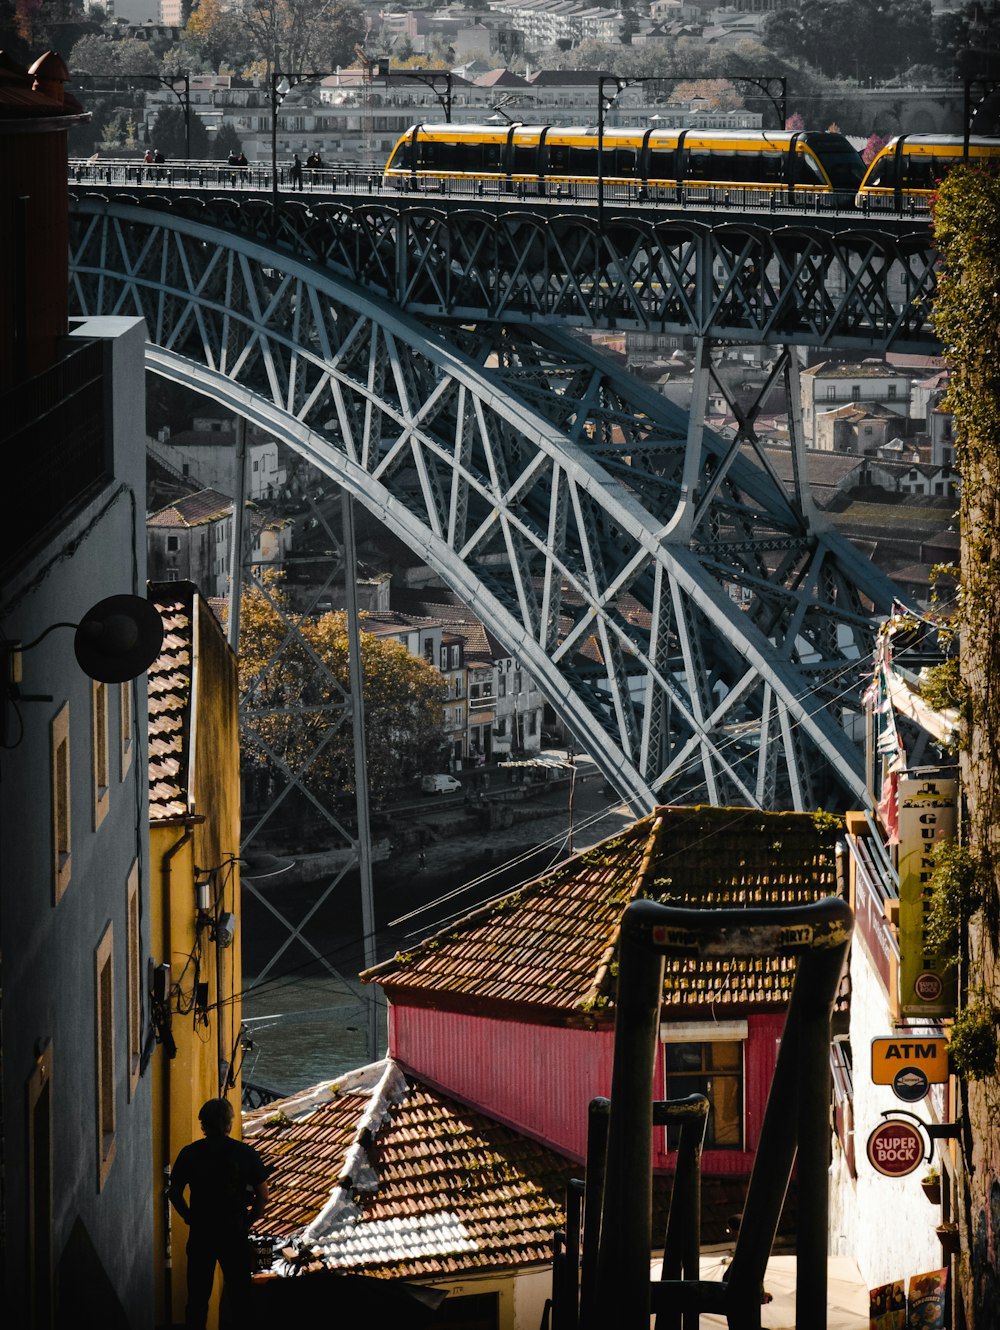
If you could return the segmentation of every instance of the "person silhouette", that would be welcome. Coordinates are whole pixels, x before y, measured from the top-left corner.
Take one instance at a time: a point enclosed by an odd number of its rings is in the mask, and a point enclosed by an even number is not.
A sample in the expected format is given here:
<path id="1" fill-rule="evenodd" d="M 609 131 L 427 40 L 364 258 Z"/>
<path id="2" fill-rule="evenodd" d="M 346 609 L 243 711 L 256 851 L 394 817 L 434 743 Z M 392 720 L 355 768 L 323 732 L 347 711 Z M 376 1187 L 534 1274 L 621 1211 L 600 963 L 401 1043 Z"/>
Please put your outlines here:
<path id="1" fill-rule="evenodd" d="M 187 1246 L 187 1303 L 184 1324 L 192 1330 L 204 1330 L 216 1265 L 221 1267 L 234 1324 L 249 1324 L 246 1314 L 252 1270 L 252 1255 L 248 1235 L 251 1224 L 263 1216 L 268 1199 L 267 1170 L 255 1148 L 230 1138 L 235 1113 L 227 1100 L 218 1098 L 206 1101 L 198 1112 L 204 1139 L 189 1144 L 180 1151 L 172 1169 L 167 1194 L 171 1204 L 190 1229 Z"/>

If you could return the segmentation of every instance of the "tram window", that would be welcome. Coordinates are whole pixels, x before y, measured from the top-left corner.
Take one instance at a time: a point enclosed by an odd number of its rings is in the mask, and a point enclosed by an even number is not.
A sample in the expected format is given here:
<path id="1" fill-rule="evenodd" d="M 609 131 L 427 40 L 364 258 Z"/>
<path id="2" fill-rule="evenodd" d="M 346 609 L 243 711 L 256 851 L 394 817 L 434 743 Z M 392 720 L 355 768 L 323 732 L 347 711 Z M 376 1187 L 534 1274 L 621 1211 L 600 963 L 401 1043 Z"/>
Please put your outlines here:
<path id="1" fill-rule="evenodd" d="M 692 181 L 700 181 L 712 178 L 712 154 L 704 150 L 693 150 L 688 155 L 687 164 L 685 174 L 686 179 Z"/>
<path id="2" fill-rule="evenodd" d="M 712 156 L 712 178 L 724 183 L 737 182 L 745 178 L 744 172 L 745 165 L 741 154 L 734 152 L 714 152 Z"/>
<path id="3" fill-rule="evenodd" d="M 549 145 L 548 154 L 547 173 L 565 176 L 568 172 L 569 150 L 566 145 Z"/>
<path id="4" fill-rule="evenodd" d="M 760 155 L 761 169 L 760 179 L 766 183 L 776 183 L 782 181 L 784 176 L 784 154 L 777 152 L 765 152 Z"/>
<path id="5" fill-rule="evenodd" d="M 569 152 L 569 174 L 576 176 L 589 177 L 597 175 L 597 153 L 596 146 L 592 147 L 572 147 Z M 607 172 L 607 164 L 604 168 Z"/>
<path id="6" fill-rule="evenodd" d="M 794 183 L 806 185 L 826 184 L 825 176 L 819 164 L 810 153 L 795 153 L 793 161 Z"/>
<path id="7" fill-rule="evenodd" d="M 622 178 L 628 178 L 635 175 L 635 150 L 622 148 L 610 149 L 604 148 L 603 170 L 606 176 Z"/>
<path id="8" fill-rule="evenodd" d="M 532 175 L 538 173 L 538 148 L 533 145 L 514 145 L 512 172 L 517 175 Z"/>
<path id="9" fill-rule="evenodd" d="M 905 188 L 918 189 L 932 189 L 935 181 L 935 161 L 931 156 L 918 155 L 911 155 L 905 158 L 905 168 L 903 184 Z"/>
<path id="10" fill-rule="evenodd" d="M 503 144 L 499 142 L 488 142 L 483 144 L 482 169 L 489 172 L 496 172 L 500 170 Z"/>
<path id="11" fill-rule="evenodd" d="M 883 188 L 890 187 L 895 174 L 893 158 L 887 156 L 875 165 L 866 182 L 866 187 L 879 187 Z"/>
<path id="12" fill-rule="evenodd" d="M 432 142 L 419 142 L 417 146 L 418 156 L 418 167 L 426 169 L 432 169 L 439 164 L 441 155 L 439 144 Z"/>
<path id="13" fill-rule="evenodd" d="M 648 178 L 652 180 L 676 180 L 677 169 L 676 164 L 676 154 L 674 150 L 654 150 L 650 152 Z"/>

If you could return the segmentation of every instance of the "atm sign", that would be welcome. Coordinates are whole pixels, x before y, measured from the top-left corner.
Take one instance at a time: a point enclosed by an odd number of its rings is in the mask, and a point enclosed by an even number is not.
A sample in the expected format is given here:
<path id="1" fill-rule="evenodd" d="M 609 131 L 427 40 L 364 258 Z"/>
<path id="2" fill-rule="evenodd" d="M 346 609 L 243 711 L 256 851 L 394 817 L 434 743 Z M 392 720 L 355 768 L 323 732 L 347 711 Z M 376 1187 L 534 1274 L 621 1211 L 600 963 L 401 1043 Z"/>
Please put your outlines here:
<path id="1" fill-rule="evenodd" d="M 948 1077 L 947 1040 L 943 1037 L 930 1037 L 898 1038 L 880 1037 L 872 1040 L 872 1082 L 877 1085 L 893 1085 L 900 1072 L 906 1068 L 913 1068 L 925 1075 L 929 1084 L 947 1083 Z"/>

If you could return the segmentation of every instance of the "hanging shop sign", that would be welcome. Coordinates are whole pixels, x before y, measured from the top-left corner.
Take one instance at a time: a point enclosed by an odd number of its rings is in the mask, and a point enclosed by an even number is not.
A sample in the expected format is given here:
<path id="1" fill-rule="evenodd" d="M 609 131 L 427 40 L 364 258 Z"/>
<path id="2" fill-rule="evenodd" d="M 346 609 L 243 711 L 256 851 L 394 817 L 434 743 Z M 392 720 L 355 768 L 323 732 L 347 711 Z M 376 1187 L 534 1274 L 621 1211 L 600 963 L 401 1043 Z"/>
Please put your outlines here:
<path id="1" fill-rule="evenodd" d="M 901 777 L 898 784 L 899 886 L 899 944 L 900 948 L 899 995 L 901 1013 L 909 1016 L 936 1017 L 953 1015 L 955 1007 L 954 969 L 948 965 L 954 958 L 937 954 L 927 939 L 927 919 L 930 891 L 929 884 L 934 868 L 932 850 L 939 841 L 953 839 L 956 833 L 957 780 L 933 777 Z"/>
<path id="2" fill-rule="evenodd" d="M 884 1176 L 896 1178 L 905 1176 L 915 1171 L 924 1159 L 924 1141 L 920 1132 L 905 1121 L 889 1119 L 874 1129 L 868 1137 L 867 1156 L 873 1168 Z"/>
<path id="3" fill-rule="evenodd" d="M 931 1084 L 947 1083 L 948 1077 L 947 1040 L 942 1036 L 879 1037 L 872 1040 L 871 1051 L 871 1073 L 873 1085 L 890 1085 L 897 1097 L 905 1102 L 917 1102 L 927 1095 Z"/>

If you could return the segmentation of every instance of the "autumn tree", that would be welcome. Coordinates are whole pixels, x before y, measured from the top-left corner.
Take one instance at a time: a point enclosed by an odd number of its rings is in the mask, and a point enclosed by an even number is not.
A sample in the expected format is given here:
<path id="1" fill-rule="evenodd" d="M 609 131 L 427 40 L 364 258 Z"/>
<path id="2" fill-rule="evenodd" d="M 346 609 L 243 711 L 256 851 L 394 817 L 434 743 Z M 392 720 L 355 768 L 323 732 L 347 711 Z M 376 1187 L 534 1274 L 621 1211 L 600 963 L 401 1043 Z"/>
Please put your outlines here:
<path id="1" fill-rule="evenodd" d="M 279 579 L 273 578 L 244 591 L 241 603 L 240 674 L 247 762 L 259 772 L 271 768 L 270 795 L 294 780 L 323 807 L 354 791 L 355 781 L 351 716 L 347 626 L 344 613 L 328 613 L 317 618 L 293 611 Z M 445 751 L 442 705 L 446 690 L 442 677 L 431 665 L 410 655 L 403 645 L 363 631 L 361 645 L 369 790 L 375 802 L 422 771 L 439 769 Z"/>

